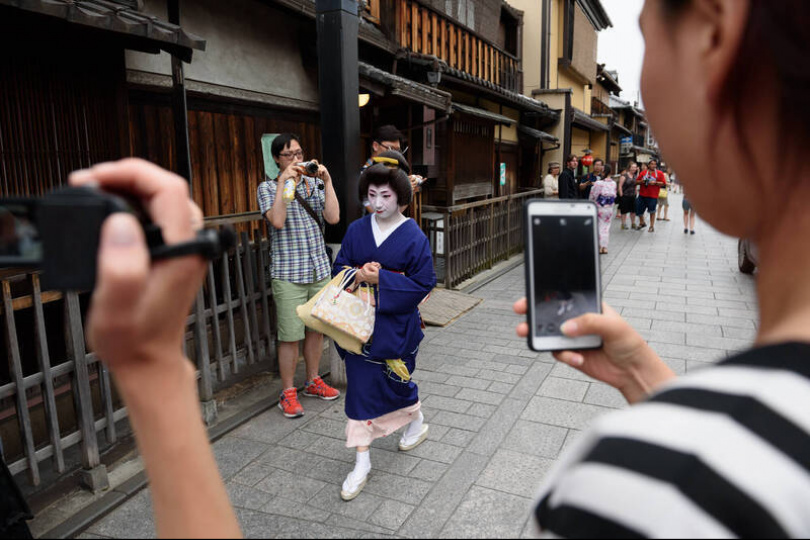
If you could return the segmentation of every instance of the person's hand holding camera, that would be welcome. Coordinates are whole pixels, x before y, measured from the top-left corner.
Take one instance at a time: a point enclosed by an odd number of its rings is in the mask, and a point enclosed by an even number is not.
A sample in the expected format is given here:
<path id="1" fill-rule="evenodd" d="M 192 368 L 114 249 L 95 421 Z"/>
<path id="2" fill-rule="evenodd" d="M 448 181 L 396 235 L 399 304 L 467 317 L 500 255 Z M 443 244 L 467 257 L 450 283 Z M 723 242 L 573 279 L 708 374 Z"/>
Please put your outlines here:
<path id="1" fill-rule="evenodd" d="M 283 186 L 287 180 L 292 178 L 295 179 L 296 185 L 301 181 L 305 172 L 303 167 L 296 163 L 291 163 L 279 176 L 278 181 L 280 186 Z"/>
<path id="2" fill-rule="evenodd" d="M 153 376 L 179 370 L 187 373 L 193 368 L 182 356 L 182 342 L 188 311 L 205 276 L 206 262 L 201 256 L 189 256 L 164 260 L 151 264 L 143 230 L 134 216 L 117 212 L 106 220 L 102 229 L 98 260 L 98 275 L 87 322 L 88 343 L 116 376 L 122 391 L 127 392 L 130 380 L 136 387 L 143 383 L 154 384 Z M 136 196 L 143 201 L 144 208 L 161 230 L 167 245 L 192 240 L 202 225 L 202 212 L 189 198 L 188 184 L 185 180 L 148 162 L 136 159 L 126 159 L 115 163 L 106 163 L 70 175 L 70 183 L 75 186 L 96 185 L 103 190 L 125 192 Z M 142 389 L 132 388 L 133 395 L 141 395 Z"/>
<path id="3" fill-rule="evenodd" d="M 88 343 L 113 374 L 117 388 L 125 403 L 149 480 L 158 537 L 240 537 L 241 533 L 214 458 L 201 415 L 194 365 L 182 353 L 186 321 L 191 305 L 202 284 L 207 265 L 204 257 L 192 255 L 151 262 L 142 227 L 134 216 L 117 212 L 105 220 L 102 228 L 97 267 L 97 278 L 86 326 Z M 127 193 L 138 197 L 155 224 L 160 227 L 167 245 L 190 241 L 202 224 L 202 211 L 190 200 L 187 181 L 144 160 L 126 159 L 118 162 L 102 164 L 70 175 L 70 183 L 75 186 L 96 186 L 104 190 Z"/>
<path id="4" fill-rule="evenodd" d="M 605 383 L 621 391 L 629 403 L 634 403 L 644 399 L 662 384 L 675 377 L 674 373 L 648 345 L 644 339 L 614 310 L 603 303 L 603 314 L 590 313 L 566 321 L 561 328 L 564 335 L 571 338 L 587 335 L 599 335 L 603 342 L 603 348 L 595 350 L 555 352 L 554 356 L 557 360 L 570 366 L 595 379 Z M 524 298 L 515 303 L 514 310 L 517 314 L 526 315 L 528 301 Z M 517 328 L 517 334 L 522 337 L 527 337 L 529 333 L 528 323 L 521 323 Z"/>
<path id="5" fill-rule="evenodd" d="M 330 173 L 325 165 L 318 163 L 318 172 L 317 177 L 324 181 L 324 185 L 331 183 L 332 179 Z"/>

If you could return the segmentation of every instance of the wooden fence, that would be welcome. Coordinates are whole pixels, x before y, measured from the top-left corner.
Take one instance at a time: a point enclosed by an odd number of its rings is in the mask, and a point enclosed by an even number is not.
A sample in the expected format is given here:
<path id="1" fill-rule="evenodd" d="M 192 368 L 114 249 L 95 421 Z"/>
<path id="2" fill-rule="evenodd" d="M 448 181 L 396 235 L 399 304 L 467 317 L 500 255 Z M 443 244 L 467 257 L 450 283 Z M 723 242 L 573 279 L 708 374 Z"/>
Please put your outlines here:
<path id="1" fill-rule="evenodd" d="M 100 449 L 115 444 L 119 437 L 117 423 L 128 416 L 105 367 L 85 345 L 83 321 L 89 298 L 87 293 L 58 293 L 42 291 L 38 273 L 7 273 L 2 278 L 2 310 L 0 314 L 8 360 L 8 374 L 0 372 L 0 438 L 3 442 L 5 459 L 12 473 L 27 471 L 31 483 L 36 486 L 42 481 L 42 467 L 51 467 L 57 474 L 72 468 L 65 456 L 69 450 L 74 461 L 77 449 L 83 470 L 94 470 L 100 463 Z M 206 421 L 212 422 L 216 415 L 214 392 L 242 377 L 264 370 L 276 370 L 274 309 L 265 271 L 269 255 L 267 231 L 257 212 L 233 217 L 208 220 L 210 224 L 235 223 L 242 229 L 239 243 L 228 254 L 210 263 L 207 277 L 187 321 L 185 352 L 198 368 L 199 390 Z M 102 479 L 89 487 L 102 488 L 107 477 L 102 468 Z"/>
<path id="2" fill-rule="evenodd" d="M 524 245 L 523 209 L 526 199 L 541 197 L 542 189 L 514 195 L 500 197 L 478 202 L 447 207 L 423 206 L 423 227 L 432 244 L 434 263 L 443 270 L 445 288 L 455 288 L 464 281 L 521 251 Z M 443 247 L 440 253 L 438 248 L 441 235 Z"/>

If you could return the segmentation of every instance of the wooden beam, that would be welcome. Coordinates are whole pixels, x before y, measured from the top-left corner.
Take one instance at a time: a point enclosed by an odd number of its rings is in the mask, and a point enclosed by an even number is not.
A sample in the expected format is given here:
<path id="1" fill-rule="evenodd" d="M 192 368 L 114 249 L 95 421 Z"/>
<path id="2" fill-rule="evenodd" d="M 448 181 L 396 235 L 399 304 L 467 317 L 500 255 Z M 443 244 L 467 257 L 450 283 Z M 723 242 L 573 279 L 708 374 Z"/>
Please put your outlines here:
<path id="1" fill-rule="evenodd" d="M 430 53 L 440 58 L 442 57 L 438 49 L 438 38 L 439 30 L 437 16 L 434 12 L 431 17 L 431 28 L 432 48 Z"/>
<path id="2" fill-rule="evenodd" d="M 448 42 L 447 21 L 440 19 L 441 33 L 441 37 L 440 58 L 446 62 L 449 62 L 450 58 L 450 50 Z"/>
<path id="3" fill-rule="evenodd" d="M 411 3 L 411 31 L 410 35 L 411 35 L 410 49 L 413 51 L 417 51 L 418 43 L 419 9 L 418 5 L 414 2 Z"/>
<path id="4" fill-rule="evenodd" d="M 420 8 L 421 14 L 421 48 L 419 52 L 423 54 L 428 54 L 429 35 L 430 23 L 429 14 L 428 9 Z"/>
<path id="5" fill-rule="evenodd" d="M 399 5 L 399 33 L 398 37 L 399 45 L 404 48 L 408 47 L 407 39 L 408 37 L 408 6 L 406 0 L 400 0 Z"/>
<path id="6" fill-rule="evenodd" d="M 458 68 L 458 56 L 459 58 L 458 49 L 459 46 L 457 38 L 457 28 L 451 25 L 449 28 L 450 38 L 450 63 L 453 68 Z"/>

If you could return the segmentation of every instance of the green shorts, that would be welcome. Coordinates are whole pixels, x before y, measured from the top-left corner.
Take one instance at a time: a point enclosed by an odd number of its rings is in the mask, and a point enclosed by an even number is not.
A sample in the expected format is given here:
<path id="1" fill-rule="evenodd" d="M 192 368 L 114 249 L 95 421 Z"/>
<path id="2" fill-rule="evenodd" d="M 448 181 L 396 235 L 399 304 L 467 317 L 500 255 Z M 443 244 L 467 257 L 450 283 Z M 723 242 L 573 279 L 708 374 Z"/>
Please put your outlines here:
<path id="1" fill-rule="evenodd" d="M 305 339 L 305 325 L 296 312 L 297 307 L 306 303 L 330 282 L 332 278 L 328 277 L 321 281 L 310 284 L 298 284 L 276 279 L 272 279 L 272 290 L 277 314 L 278 340 L 282 342 L 297 342 Z"/>

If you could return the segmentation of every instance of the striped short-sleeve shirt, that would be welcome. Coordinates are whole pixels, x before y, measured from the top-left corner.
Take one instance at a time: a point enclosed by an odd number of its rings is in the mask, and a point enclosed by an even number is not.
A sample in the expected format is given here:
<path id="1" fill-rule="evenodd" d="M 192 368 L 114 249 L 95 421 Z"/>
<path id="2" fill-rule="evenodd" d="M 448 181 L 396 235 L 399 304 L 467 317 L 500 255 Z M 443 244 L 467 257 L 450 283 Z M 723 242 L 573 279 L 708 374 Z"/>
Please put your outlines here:
<path id="1" fill-rule="evenodd" d="M 670 383 L 648 401 L 599 419 L 551 473 L 542 489 L 534 512 L 540 529 L 548 536 L 605 538 L 610 537 L 757 537 L 761 538 L 810 537 L 810 344 L 788 343 L 753 350 Z"/>
<path id="2" fill-rule="evenodd" d="M 298 284 L 315 283 L 329 277 L 331 268 L 326 251 L 324 238 L 319 226 L 308 212 L 296 200 L 292 200 L 287 206 L 287 214 L 284 227 L 280 231 L 270 226 L 271 236 L 271 278 Z M 321 219 L 325 206 L 325 194 L 322 181 L 308 177 L 303 177 L 304 181 L 299 183 L 296 189 Z M 258 201 L 262 216 L 273 207 L 277 191 L 277 181 L 263 181 L 258 188 Z"/>

